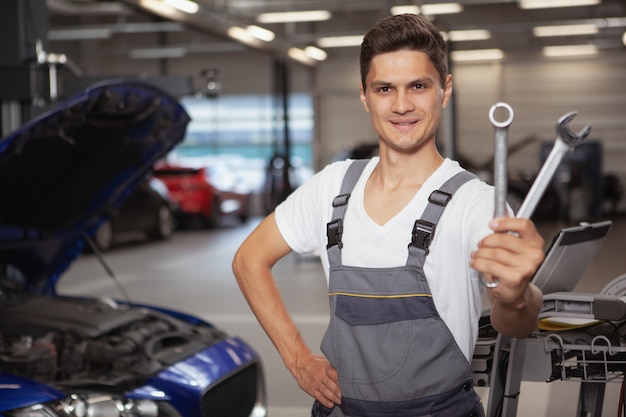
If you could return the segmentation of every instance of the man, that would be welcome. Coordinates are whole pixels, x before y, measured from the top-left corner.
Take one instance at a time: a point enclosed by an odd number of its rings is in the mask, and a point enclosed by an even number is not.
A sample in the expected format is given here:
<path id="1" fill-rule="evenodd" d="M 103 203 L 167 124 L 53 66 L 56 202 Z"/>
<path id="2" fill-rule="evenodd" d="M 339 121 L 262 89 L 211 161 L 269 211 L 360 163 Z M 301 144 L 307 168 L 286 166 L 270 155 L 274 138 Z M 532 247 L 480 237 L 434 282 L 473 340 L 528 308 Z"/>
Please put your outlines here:
<path id="1" fill-rule="evenodd" d="M 531 221 L 512 217 L 493 219 L 493 188 L 473 178 L 455 162 L 442 157 L 436 149 L 435 136 L 443 108 L 448 104 L 452 91 L 452 76 L 448 74 L 446 45 L 440 33 L 427 19 L 414 15 L 400 15 L 382 19 L 364 36 L 360 59 L 361 75 L 360 98 L 378 136 L 380 156 L 362 164 L 345 161 L 332 163 L 299 188 L 257 227 L 239 248 L 232 267 L 245 298 L 301 388 L 316 399 L 312 416 L 484 416 L 481 403 L 472 386 L 471 358 L 477 337 L 483 291 L 487 292 L 492 305 L 490 322 L 500 332 L 511 337 L 525 337 L 535 329 L 543 295 L 529 280 L 543 258 L 543 241 Z M 285 308 L 271 272 L 272 265 L 292 251 L 319 254 L 329 283 L 331 322 L 322 343 L 322 355 L 314 354 L 306 345 Z M 484 289 L 481 283 L 481 278 L 499 285 Z"/>

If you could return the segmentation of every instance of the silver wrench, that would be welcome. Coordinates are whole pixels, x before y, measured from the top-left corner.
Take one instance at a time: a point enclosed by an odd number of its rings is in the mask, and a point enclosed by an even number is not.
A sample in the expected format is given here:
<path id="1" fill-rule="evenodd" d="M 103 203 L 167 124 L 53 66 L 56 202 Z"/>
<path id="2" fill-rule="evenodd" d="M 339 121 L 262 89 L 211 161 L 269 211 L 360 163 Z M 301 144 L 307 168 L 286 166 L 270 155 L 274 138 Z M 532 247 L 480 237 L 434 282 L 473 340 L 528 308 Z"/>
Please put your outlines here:
<path id="1" fill-rule="evenodd" d="M 495 191 L 494 218 L 503 217 L 507 215 L 508 173 L 508 166 L 507 162 L 508 156 L 508 128 L 511 124 L 514 117 L 514 113 L 512 108 L 509 104 L 502 102 L 498 102 L 490 108 L 489 115 L 489 120 L 495 128 L 494 149 L 494 183 Z M 505 109 L 509 116 L 503 121 L 496 120 L 495 113 L 500 108 Z M 483 278 L 481 273 L 481 279 L 484 286 L 488 288 L 494 288 L 499 285 L 499 280 L 488 281 Z"/>
<path id="2" fill-rule="evenodd" d="M 577 114 L 577 112 L 571 112 L 562 116 L 558 121 L 556 126 L 557 138 L 551 151 L 539 172 L 524 200 L 516 216 L 518 218 L 530 218 L 534 211 L 545 190 L 549 184 L 558 166 L 566 152 L 583 142 L 588 136 L 591 130 L 591 126 L 587 125 L 577 134 L 573 133 L 569 127 L 569 123 Z"/>
<path id="3" fill-rule="evenodd" d="M 506 216 L 507 212 L 508 176 L 508 167 L 507 163 L 508 155 L 508 128 L 511 124 L 514 117 L 514 113 L 512 107 L 508 104 L 503 102 L 499 102 L 492 106 L 489 112 L 489 120 L 495 128 L 494 155 L 494 173 L 495 201 L 494 218 Z M 508 113 L 508 118 L 501 122 L 496 120 L 495 113 L 500 108 L 505 109 Z"/>

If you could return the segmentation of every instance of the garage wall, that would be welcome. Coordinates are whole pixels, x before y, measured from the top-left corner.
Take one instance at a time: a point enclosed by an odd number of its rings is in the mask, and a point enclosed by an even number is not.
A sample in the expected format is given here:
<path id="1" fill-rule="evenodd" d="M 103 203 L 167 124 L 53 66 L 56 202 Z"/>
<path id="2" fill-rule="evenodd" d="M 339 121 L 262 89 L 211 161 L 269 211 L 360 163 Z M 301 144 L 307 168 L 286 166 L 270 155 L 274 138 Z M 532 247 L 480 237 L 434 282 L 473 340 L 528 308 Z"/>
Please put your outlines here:
<path id="1" fill-rule="evenodd" d="M 548 59 L 533 55 L 508 56 L 501 63 L 457 64 L 452 69 L 455 92 L 457 155 L 476 163 L 487 162 L 491 159 L 493 144 L 493 129 L 488 120 L 489 107 L 498 101 L 506 101 L 515 109 L 515 116 L 509 137 L 510 145 L 532 136 L 536 141 L 519 152 L 509 155 L 512 169 L 536 171 L 540 168 L 539 143 L 544 140 L 554 141 L 556 123 L 559 117 L 571 111 L 579 111 L 571 126 L 576 132 L 588 123 L 592 124 L 592 138 L 602 141 L 604 153 L 604 171 L 616 173 L 626 185 L 626 143 L 624 137 L 626 123 L 626 50 L 607 55 L 575 59 Z M 231 45 L 222 52 L 202 52 L 202 48 L 213 39 L 204 33 L 147 34 L 125 37 L 122 43 L 117 39 L 99 42 L 65 42 L 50 45 L 53 51 L 66 53 L 87 75 L 132 74 L 151 76 L 163 75 L 191 77 L 196 88 L 202 87 L 201 70 L 209 68 L 219 68 L 223 94 L 271 94 L 273 90 L 272 57 L 260 52 Z M 375 141 L 368 116 L 359 100 L 358 48 L 343 48 L 329 51 L 329 59 L 313 69 L 294 63 L 289 66 L 291 90 L 297 92 L 311 92 L 316 98 L 316 160 L 319 167 L 329 162 L 341 150 L 363 141 Z M 197 51 L 179 59 L 159 60 L 133 60 L 128 57 L 128 49 L 152 43 L 157 35 L 164 45 L 197 44 Z M 439 134 L 439 143 L 445 143 L 445 130 Z"/>
<path id="2" fill-rule="evenodd" d="M 626 51 L 618 54 L 588 58 L 550 60 L 531 55 L 511 57 L 500 63 L 458 64 L 452 68 L 456 114 L 457 154 L 475 163 L 488 162 L 492 159 L 494 130 L 488 119 L 489 108 L 498 101 L 505 101 L 514 108 L 515 118 L 509 130 L 510 146 L 531 136 L 535 140 L 520 151 L 510 155 L 509 164 L 513 170 L 537 172 L 541 166 L 540 145 L 543 140 L 553 143 L 556 137 L 555 125 L 560 117 L 572 111 L 579 112 L 570 125 L 573 131 L 578 132 L 587 124 L 593 125 L 589 139 L 601 140 L 604 156 L 603 171 L 617 174 L 626 186 L 626 70 Z M 318 89 L 320 93 L 321 153 L 320 160 L 326 162 L 342 147 L 366 139 L 374 140 L 368 118 L 358 99 L 358 86 L 357 49 L 349 55 L 347 49 L 344 56 L 319 66 L 317 74 Z M 447 132 L 440 132 L 439 142 L 445 143 L 444 136 Z M 626 209 L 626 201 L 621 202 L 622 209 Z"/>

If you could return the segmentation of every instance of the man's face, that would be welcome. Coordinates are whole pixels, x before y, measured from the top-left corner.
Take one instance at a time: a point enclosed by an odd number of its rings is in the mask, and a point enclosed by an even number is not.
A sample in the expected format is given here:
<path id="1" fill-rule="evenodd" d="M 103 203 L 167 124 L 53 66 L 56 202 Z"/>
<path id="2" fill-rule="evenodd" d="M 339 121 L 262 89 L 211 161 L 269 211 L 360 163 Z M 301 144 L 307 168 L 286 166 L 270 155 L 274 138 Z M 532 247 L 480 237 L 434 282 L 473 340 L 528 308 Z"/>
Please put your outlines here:
<path id="1" fill-rule="evenodd" d="M 372 60 L 366 80 L 366 86 L 361 85 L 360 94 L 361 100 L 370 115 L 373 127 L 382 143 L 397 151 L 409 153 L 419 148 L 426 143 L 434 141 L 435 134 L 440 121 L 441 111 L 448 103 L 452 89 L 451 75 L 447 76 L 445 86 L 441 86 L 438 73 L 425 53 L 411 50 L 400 50 L 375 56 Z"/>

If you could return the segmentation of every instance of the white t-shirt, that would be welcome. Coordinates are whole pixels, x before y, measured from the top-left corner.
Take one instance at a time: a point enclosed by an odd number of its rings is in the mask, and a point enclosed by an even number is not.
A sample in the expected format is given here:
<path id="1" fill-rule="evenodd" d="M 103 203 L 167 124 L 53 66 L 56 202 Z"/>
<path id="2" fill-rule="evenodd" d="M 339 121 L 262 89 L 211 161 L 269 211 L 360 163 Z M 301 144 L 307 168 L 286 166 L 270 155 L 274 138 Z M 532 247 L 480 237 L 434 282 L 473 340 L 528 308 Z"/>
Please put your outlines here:
<path id="1" fill-rule="evenodd" d="M 493 215 L 494 203 L 493 187 L 477 179 L 464 184 L 449 202 L 437 226 L 424 269 L 438 312 L 447 325 L 465 356 L 470 362 L 478 335 L 478 322 L 481 314 L 483 289 L 478 272 L 469 267 L 470 253 L 476 250 L 477 244 L 482 238 L 491 233 L 488 224 Z M 445 159 L 441 166 L 430 176 L 406 207 L 384 225 L 378 225 L 367 214 L 364 207 L 364 188 L 368 179 L 378 162 L 378 156 L 369 162 L 351 194 L 344 219 L 342 259 L 344 265 L 363 267 L 395 267 L 405 265 L 408 254 L 407 248 L 415 220 L 419 218 L 427 205 L 428 196 L 448 179 L 463 170 L 455 161 Z M 278 227 L 284 239 L 295 252 L 319 255 L 328 281 L 329 265 L 326 249 L 326 226 L 332 215 L 332 201 L 339 192 L 344 174 L 351 161 L 341 161 L 330 164 L 297 189 L 282 203 L 276 208 L 275 216 Z"/>

